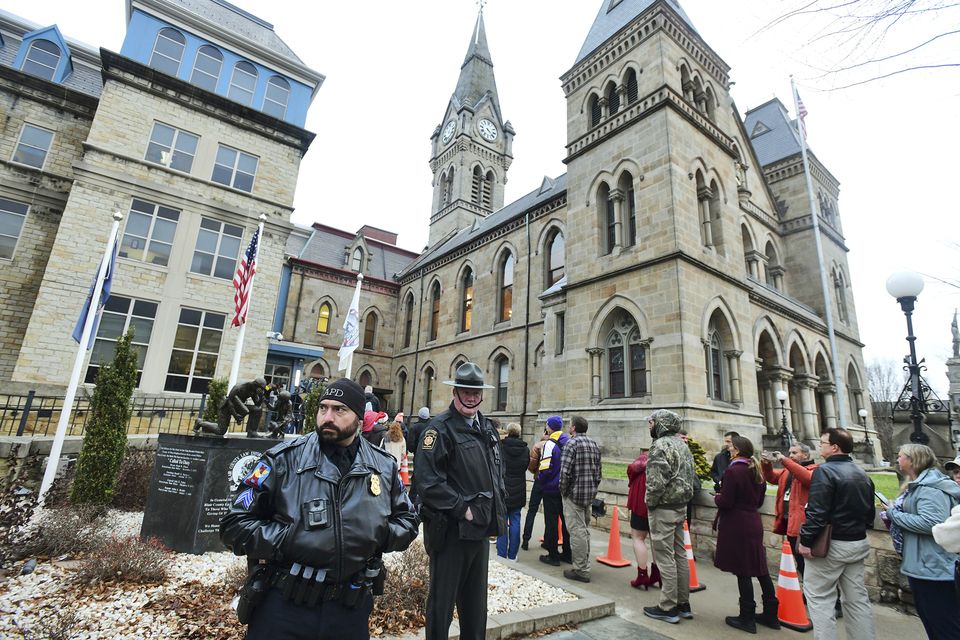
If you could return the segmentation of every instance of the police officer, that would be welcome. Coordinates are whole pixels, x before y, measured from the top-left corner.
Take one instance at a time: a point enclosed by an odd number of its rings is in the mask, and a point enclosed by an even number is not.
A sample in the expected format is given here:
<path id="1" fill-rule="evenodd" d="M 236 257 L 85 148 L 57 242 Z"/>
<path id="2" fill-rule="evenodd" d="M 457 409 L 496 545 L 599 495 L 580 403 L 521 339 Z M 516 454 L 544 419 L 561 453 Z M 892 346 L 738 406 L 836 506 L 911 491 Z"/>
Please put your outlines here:
<path id="1" fill-rule="evenodd" d="M 455 380 L 443 382 L 453 386 L 453 400 L 448 410 L 434 417 L 420 436 L 415 460 L 416 470 L 414 477 L 415 492 L 422 501 L 421 514 L 425 523 L 425 545 L 430 558 L 430 583 L 427 605 L 426 640 L 447 639 L 455 603 L 459 614 L 460 636 L 461 640 L 482 640 L 485 636 L 487 612 L 487 568 L 489 552 L 489 537 L 504 534 L 506 514 L 504 496 L 503 470 L 499 434 L 479 412 L 484 390 L 494 387 L 484 384 L 481 370 L 475 363 L 467 362 L 457 369 Z"/>
<path id="2" fill-rule="evenodd" d="M 380 554 L 406 549 L 418 533 L 419 520 L 400 480 L 397 463 L 389 453 L 375 447 L 358 435 L 365 402 L 363 389 L 351 380 L 341 379 L 327 386 L 320 398 L 315 432 L 275 446 L 264 454 L 242 484 L 229 512 L 220 522 L 221 540 L 238 555 L 247 555 L 253 569 L 241 596 L 238 616 L 249 625 L 246 638 L 350 640 L 369 638 L 368 621 L 372 608 L 372 592 L 381 574 Z"/>

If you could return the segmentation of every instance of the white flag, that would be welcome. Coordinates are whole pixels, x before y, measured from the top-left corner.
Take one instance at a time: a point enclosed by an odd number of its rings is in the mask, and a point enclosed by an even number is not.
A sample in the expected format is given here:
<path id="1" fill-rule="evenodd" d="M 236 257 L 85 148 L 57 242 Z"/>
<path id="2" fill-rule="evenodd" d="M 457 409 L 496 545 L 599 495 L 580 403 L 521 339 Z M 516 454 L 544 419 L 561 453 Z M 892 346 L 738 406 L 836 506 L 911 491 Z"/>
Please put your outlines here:
<path id="1" fill-rule="evenodd" d="M 347 371 L 348 378 L 352 362 L 352 355 L 354 351 L 359 345 L 359 302 L 362 280 L 362 274 L 358 274 L 355 292 L 343 326 L 344 332 L 344 336 L 342 344 L 339 351 L 339 371 Z"/>

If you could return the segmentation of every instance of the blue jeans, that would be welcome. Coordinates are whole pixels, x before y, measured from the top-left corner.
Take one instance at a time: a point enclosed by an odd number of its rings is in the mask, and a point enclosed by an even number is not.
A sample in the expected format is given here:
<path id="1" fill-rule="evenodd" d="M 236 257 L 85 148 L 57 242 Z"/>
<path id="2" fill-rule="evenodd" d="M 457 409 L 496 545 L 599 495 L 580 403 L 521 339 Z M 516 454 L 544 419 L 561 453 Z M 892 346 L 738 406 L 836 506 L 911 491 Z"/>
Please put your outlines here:
<path id="1" fill-rule="evenodd" d="M 501 557 L 506 557 L 511 560 L 516 559 L 520 544 L 520 522 L 521 508 L 518 507 L 509 511 L 507 515 L 507 533 L 497 537 L 497 554 Z"/>

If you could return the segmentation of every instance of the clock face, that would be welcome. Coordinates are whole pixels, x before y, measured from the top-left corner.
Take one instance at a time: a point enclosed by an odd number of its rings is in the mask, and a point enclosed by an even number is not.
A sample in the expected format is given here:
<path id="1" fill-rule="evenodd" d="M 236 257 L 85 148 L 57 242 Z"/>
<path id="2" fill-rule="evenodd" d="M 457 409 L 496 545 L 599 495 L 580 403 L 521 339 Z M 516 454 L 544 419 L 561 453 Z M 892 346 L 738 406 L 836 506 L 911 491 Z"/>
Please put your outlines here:
<path id="1" fill-rule="evenodd" d="M 481 119 L 478 124 L 478 131 L 483 138 L 488 141 L 492 141 L 496 140 L 498 133 L 496 126 L 489 119 Z"/>
<path id="2" fill-rule="evenodd" d="M 442 134 L 442 142 L 445 144 L 449 142 L 453 136 L 456 130 L 456 121 L 451 119 L 444 128 Z"/>

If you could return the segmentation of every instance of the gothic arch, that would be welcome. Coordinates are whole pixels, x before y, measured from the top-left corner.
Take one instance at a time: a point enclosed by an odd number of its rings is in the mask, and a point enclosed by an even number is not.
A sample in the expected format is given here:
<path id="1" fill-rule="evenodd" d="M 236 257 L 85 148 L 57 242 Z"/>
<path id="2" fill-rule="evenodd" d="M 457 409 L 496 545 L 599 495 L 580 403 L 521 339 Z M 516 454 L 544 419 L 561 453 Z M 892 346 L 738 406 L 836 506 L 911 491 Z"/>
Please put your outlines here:
<path id="1" fill-rule="evenodd" d="M 596 174 L 591 182 L 586 194 L 587 199 L 583 205 L 588 207 L 591 206 L 591 198 L 599 189 L 602 184 L 606 184 L 608 186 L 616 183 L 613 175 L 610 171 L 603 170 Z"/>
<path id="2" fill-rule="evenodd" d="M 462 282 L 463 277 L 467 268 L 471 270 L 475 277 L 478 272 L 476 267 L 470 258 L 466 258 L 459 266 L 454 283 L 455 290 L 459 290 Z"/>
<path id="3" fill-rule="evenodd" d="M 620 294 L 616 294 L 607 300 L 593 316 L 588 334 L 588 345 L 593 346 L 602 344 L 605 338 L 602 332 L 608 316 L 618 308 L 632 316 L 637 323 L 638 328 L 642 335 L 646 336 L 650 335 L 649 328 L 649 322 L 645 314 L 634 301 Z"/>
<path id="4" fill-rule="evenodd" d="M 456 377 L 456 372 L 458 365 L 467 362 L 472 362 L 473 360 L 462 352 L 460 352 L 450 360 L 449 370 L 449 379 L 454 380 Z"/>
<path id="5" fill-rule="evenodd" d="M 565 224 L 560 218 L 551 218 L 542 226 L 536 242 L 534 256 L 540 255 L 545 249 L 545 244 L 550 237 L 553 231 L 559 231 L 566 239 L 566 233 Z"/>
<path id="6" fill-rule="evenodd" d="M 639 178 L 642 174 L 640 166 L 633 160 L 629 158 L 624 158 L 618 162 L 613 171 L 612 174 L 616 176 L 616 180 L 615 183 L 618 183 L 624 172 L 629 172 L 633 178 L 635 182 L 639 183 Z M 635 189 L 639 184 L 634 184 Z"/>
<path id="7" fill-rule="evenodd" d="M 731 335 L 725 337 L 730 339 L 729 345 L 735 350 L 742 352 L 740 334 L 740 330 L 735 320 L 735 316 L 732 312 L 728 304 L 722 296 L 717 296 L 710 301 L 704 308 L 704 313 L 702 317 L 702 329 L 701 334 L 703 339 L 708 339 L 711 321 L 713 320 L 715 313 L 719 312 L 725 322 Z"/>
<path id="8" fill-rule="evenodd" d="M 642 67 L 634 60 L 628 60 L 621 68 L 618 74 L 619 79 L 621 84 L 625 83 L 627 78 L 628 73 L 631 69 L 636 73 L 638 80 L 643 71 Z"/>
<path id="9" fill-rule="evenodd" d="M 490 265 L 489 274 L 496 274 L 500 268 L 504 258 L 504 254 L 509 251 L 512 255 L 514 259 L 514 267 L 515 269 L 520 266 L 519 253 L 516 247 L 508 240 L 503 240 L 494 252 L 493 259 Z"/>
<path id="10" fill-rule="evenodd" d="M 808 373 L 811 371 L 810 364 L 809 352 L 802 335 L 797 331 L 793 329 L 787 339 L 787 350 L 789 366 L 793 369 L 795 374 Z"/>
<path id="11" fill-rule="evenodd" d="M 757 320 L 754 326 L 754 353 L 759 357 L 763 357 L 763 353 L 764 349 L 761 348 L 761 337 L 766 334 L 774 351 L 773 355 L 777 359 L 775 364 L 785 362 L 784 354 L 783 341 L 778 330 L 771 320 L 768 316 L 763 316 Z M 764 358 L 764 364 L 768 364 Z"/>
<path id="12" fill-rule="evenodd" d="M 364 364 L 356 371 L 354 379 L 359 381 L 362 376 L 365 373 L 369 374 L 370 378 L 370 385 L 378 387 L 380 384 L 378 375 L 375 368 L 369 364 Z"/>
<path id="13" fill-rule="evenodd" d="M 325 378 L 329 377 L 330 367 L 328 363 L 322 357 L 315 360 L 305 363 L 304 370 L 306 377 L 309 378 L 314 377 L 313 373 L 319 373 L 319 379 Z M 316 368 L 320 369 L 315 372 Z"/>
<path id="14" fill-rule="evenodd" d="M 415 291 L 412 286 L 408 286 L 402 293 L 399 299 L 405 304 L 408 295 L 412 296 L 415 304 L 416 304 L 417 296 Z"/>
<path id="15" fill-rule="evenodd" d="M 820 379 L 821 383 L 833 381 L 832 366 L 832 361 L 827 347 L 822 342 L 818 341 L 813 350 L 814 372 Z"/>
<path id="16" fill-rule="evenodd" d="M 319 312 L 320 306 L 324 303 L 330 304 L 331 310 L 331 318 L 340 316 L 335 300 L 330 295 L 324 295 L 317 299 L 311 307 L 311 314 L 315 314 Z"/>
<path id="17" fill-rule="evenodd" d="M 409 381 L 409 374 L 406 365 L 400 365 L 394 373 L 394 379 L 398 381 L 401 374 L 406 375 Z"/>
<path id="18" fill-rule="evenodd" d="M 424 290 L 429 298 L 435 284 L 437 284 L 440 286 L 440 290 L 441 296 L 445 293 L 445 288 L 440 280 L 440 276 L 434 275 L 430 280 Z M 414 296 L 415 303 L 416 305 L 416 296 Z"/>
<path id="19" fill-rule="evenodd" d="M 485 370 L 488 374 L 495 372 L 494 366 L 497 360 L 502 357 L 507 359 L 511 370 L 516 370 L 516 360 L 512 351 L 505 346 L 499 345 L 491 351 L 487 358 L 487 362 Z"/>
<path id="20" fill-rule="evenodd" d="M 756 249 L 757 245 L 754 232 L 747 217 L 745 216 L 741 216 L 740 224 L 741 232 L 741 236 L 743 243 L 743 249 L 745 254 Z"/>

